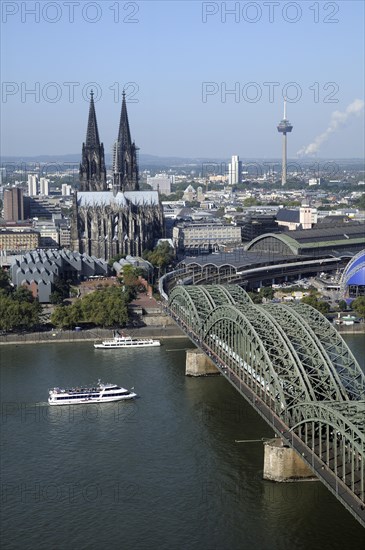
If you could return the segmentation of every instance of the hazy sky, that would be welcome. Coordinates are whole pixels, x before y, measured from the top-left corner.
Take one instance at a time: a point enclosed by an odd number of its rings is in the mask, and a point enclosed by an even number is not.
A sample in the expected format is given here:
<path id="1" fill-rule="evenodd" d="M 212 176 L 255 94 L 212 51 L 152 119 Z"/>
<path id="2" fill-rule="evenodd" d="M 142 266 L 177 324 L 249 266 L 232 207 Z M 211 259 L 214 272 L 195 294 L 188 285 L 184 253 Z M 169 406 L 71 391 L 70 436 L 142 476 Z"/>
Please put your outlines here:
<path id="1" fill-rule="evenodd" d="M 99 98 L 96 104 L 99 132 L 106 152 L 110 152 L 117 135 L 123 86 L 131 82 L 127 90 L 129 118 L 133 138 L 143 153 L 167 156 L 222 157 L 238 154 L 243 158 L 280 157 L 281 139 L 275 127 L 282 117 L 283 93 L 288 95 L 287 115 L 294 128 L 288 140 L 288 153 L 291 157 L 325 133 L 316 145 L 319 157 L 360 157 L 364 150 L 364 111 L 359 101 L 354 109 L 347 107 L 364 96 L 364 3 L 360 1 L 239 2 L 161 1 L 64 1 L 16 2 L 2 0 L 1 104 L 1 151 L 3 155 L 22 155 L 78 153 L 85 138 L 88 110 L 87 95 L 92 86 Z"/>

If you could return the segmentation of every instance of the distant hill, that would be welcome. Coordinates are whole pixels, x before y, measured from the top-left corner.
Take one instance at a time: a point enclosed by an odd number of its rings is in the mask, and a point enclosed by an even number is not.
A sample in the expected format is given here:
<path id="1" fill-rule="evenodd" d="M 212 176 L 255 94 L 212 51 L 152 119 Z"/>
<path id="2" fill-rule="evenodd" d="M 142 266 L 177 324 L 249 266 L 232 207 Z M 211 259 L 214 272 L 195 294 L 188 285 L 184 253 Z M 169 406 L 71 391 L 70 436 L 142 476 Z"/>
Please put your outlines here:
<path id="1" fill-rule="evenodd" d="M 146 154 L 139 154 L 139 160 L 140 168 L 145 169 L 149 167 L 154 168 L 166 169 L 172 167 L 184 167 L 185 169 L 189 167 L 200 166 L 204 164 L 218 164 L 231 162 L 229 158 L 218 158 L 198 157 L 194 158 L 173 156 L 171 157 Z M 74 165 L 78 165 L 81 159 L 81 153 L 75 154 L 70 153 L 65 155 L 45 155 L 23 156 L 4 156 L 0 157 L 0 162 L 1 166 L 8 164 L 19 166 L 22 164 L 60 164 L 61 167 L 69 164 Z M 288 159 L 288 163 L 296 163 L 301 166 L 308 166 L 309 164 L 322 166 L 326 163 L 332 162 L 344 168 L 349 167 L 361 170 L 364 166 L 364 159 L 357 158 L 349 159 L 332 159 L 308 158 Z M 243 164 L 256 163 L 265 164 L 281 164 L 281 158 L 241 158 Z M 106 154 L 105 157 L 107 167 L 111 167 L 112 161 L 112 154 Z"/>
<path id="2" fill-rule="evenodd" d="M 4 156 L 0 157 L 0 162 L 39 162 L 43 163 L 52 162 L 80 162 L 81 158 L 81 154 L 71 154 L 59 155 L 44 155 L 22 156 Z M 139 159 L 141 163 L 151 164 L 155 163 L 158 164 L 165 163 L 172 164 L 181 163 L 185 164 L 189 163 L 208 162 L 223 162 L 228 159 L 197 158 L 179 157 L 175 156 L 171 157 L 166 157 L 147 154 L 140 154 Z M 104 158 L 109 165 L 112 161 L 112 154 L 107 153 Z"/>

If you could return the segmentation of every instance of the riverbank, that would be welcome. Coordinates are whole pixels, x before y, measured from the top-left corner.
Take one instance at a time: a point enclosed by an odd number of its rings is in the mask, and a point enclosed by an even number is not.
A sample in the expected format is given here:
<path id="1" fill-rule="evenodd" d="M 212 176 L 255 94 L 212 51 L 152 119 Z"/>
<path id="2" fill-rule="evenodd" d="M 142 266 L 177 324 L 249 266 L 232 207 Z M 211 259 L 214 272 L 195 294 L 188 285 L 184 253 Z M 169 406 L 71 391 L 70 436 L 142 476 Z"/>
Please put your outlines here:
<path id="1" fill-rule="evenodd" d="M 130 322 L 132 326 L 122 330 L 128 335 L 135 337 L 153 338 L 162 340 L 176 338 L 186 338 L 185 334 L 175 323 L 173 319 L 164 312 L 162 303 L 157 301 L 151 296 L 149 296 L 144 293 L 139 293 L 136 299 L 132 301 L 129 305 Z M 56 328 L 49 331 L 14 333 L 6 333 L 0 335 L 0 346 L 5 345 L 12 345 L 63 342 L 67 343 L 74 342 L 94 341 L 112 337 L 113 329 L 105 329 L 99 328 L 76 330 L 61 330 Z M 340 325 L 334 324 L 337 331 L 341 334 L 365 334 L 365 323 L 356 323 L 352 325 Z M 81 293 L 87 295 L 99 283 L 90 280 Z M 54 306 L 49 306 L 47 317 L 49 319 L 54 308 Z"/>
<path id="2" fill-rule="evenodd" d="M 14 333 L 5 334 L 0 336 L 0 345 L 12 345 L 63 342 L 67 343 L 74 342 L 94 341 L 112 337 L 112 329 L 93 328 L 95 329 L 77 330 L 61 330 L 57 329 L 45 332 L 45 331 L 18 334 Z M 122 329 L 124 333 L 133 337 L 155 338 L 161 340 L 174 338 L 187 338 L 184 332 L 175 324 L 166 324 L 162 325 L 152 325 Z M 347 326 L 343 325 L 334 325 L 340 334 L 365 334 L 365 323 Z"/>
<path id="3" fill-rule="evenodd" d="M 112 330 L 108 329 L 95 328 L 88 330 L 56 330 L 45 332 L 39 332 L 16 334 L 7 334 L 0 336 L 0 345 L 19 345 L 23 344 L 58 343 L 82 342 L 99 340 L 112 337 Z M 185 334 L 181 331 L 179 327 L 175 325 L 168 325 L 164 327 L 149 326 L 143 327 L 122 329 L 124 334 L 134 337 L 157 338 L 161 340 L 175 338 L 187 338 Z"/>
<path id="4" fill-rule="evenodd" d="M 340 334 L 365 334 L 365 324 L 363 323 L 355 323 L 357 324 L 349 325 L 335 325 L 335 326 L 337 330 Z"/>

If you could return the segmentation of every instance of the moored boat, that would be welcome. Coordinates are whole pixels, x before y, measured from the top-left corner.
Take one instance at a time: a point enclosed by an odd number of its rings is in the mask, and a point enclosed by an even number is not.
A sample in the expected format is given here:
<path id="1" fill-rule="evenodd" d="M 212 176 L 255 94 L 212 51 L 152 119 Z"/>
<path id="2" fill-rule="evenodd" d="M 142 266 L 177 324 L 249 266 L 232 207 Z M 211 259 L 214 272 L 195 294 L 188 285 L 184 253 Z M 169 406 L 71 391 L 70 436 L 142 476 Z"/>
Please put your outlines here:
<path id="1" fill-rule="evenodd" d="M 128 390 L 115 384 L 109 383 L 103 383 L 99 380 L 97 384 L 93 387 L 59 388 L 54 388 L 49 390 L 49 394 L 48 401 L 49 405 L 60 405 L 83 404 L 109 402 L 132 399 L 138 396 L 134 391 Z"/>
<path id="2" fill-rule="evenodd" d="M 151 338 L 133 338 L 129 336 L 117 333 L 115 333 L 113 338 L 106 339 L 100 342 L 94 342 L 94 348 L 99 349 L 103 349 L 138 348 L 153 347 L 157 347 L 161 345 L 159 340 L 155 340 Z"/>

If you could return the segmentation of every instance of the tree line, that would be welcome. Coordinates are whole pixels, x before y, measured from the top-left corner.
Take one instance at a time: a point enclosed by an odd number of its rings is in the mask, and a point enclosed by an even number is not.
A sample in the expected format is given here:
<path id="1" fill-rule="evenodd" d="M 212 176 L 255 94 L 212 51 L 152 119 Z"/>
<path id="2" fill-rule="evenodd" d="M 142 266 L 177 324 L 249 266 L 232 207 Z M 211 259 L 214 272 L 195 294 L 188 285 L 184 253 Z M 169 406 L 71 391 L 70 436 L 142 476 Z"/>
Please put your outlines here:
<path id="1" fill-rule="evenodd" d="M 25 287 L 15 288 L 11 283 L 8 275 L 4 269 L 0 267 L 0 330 L 7 332 L 14 329 L 21 330 L 31 330 L 38 326 L 41 322 L 42 307 L 29 290 Z"/>

